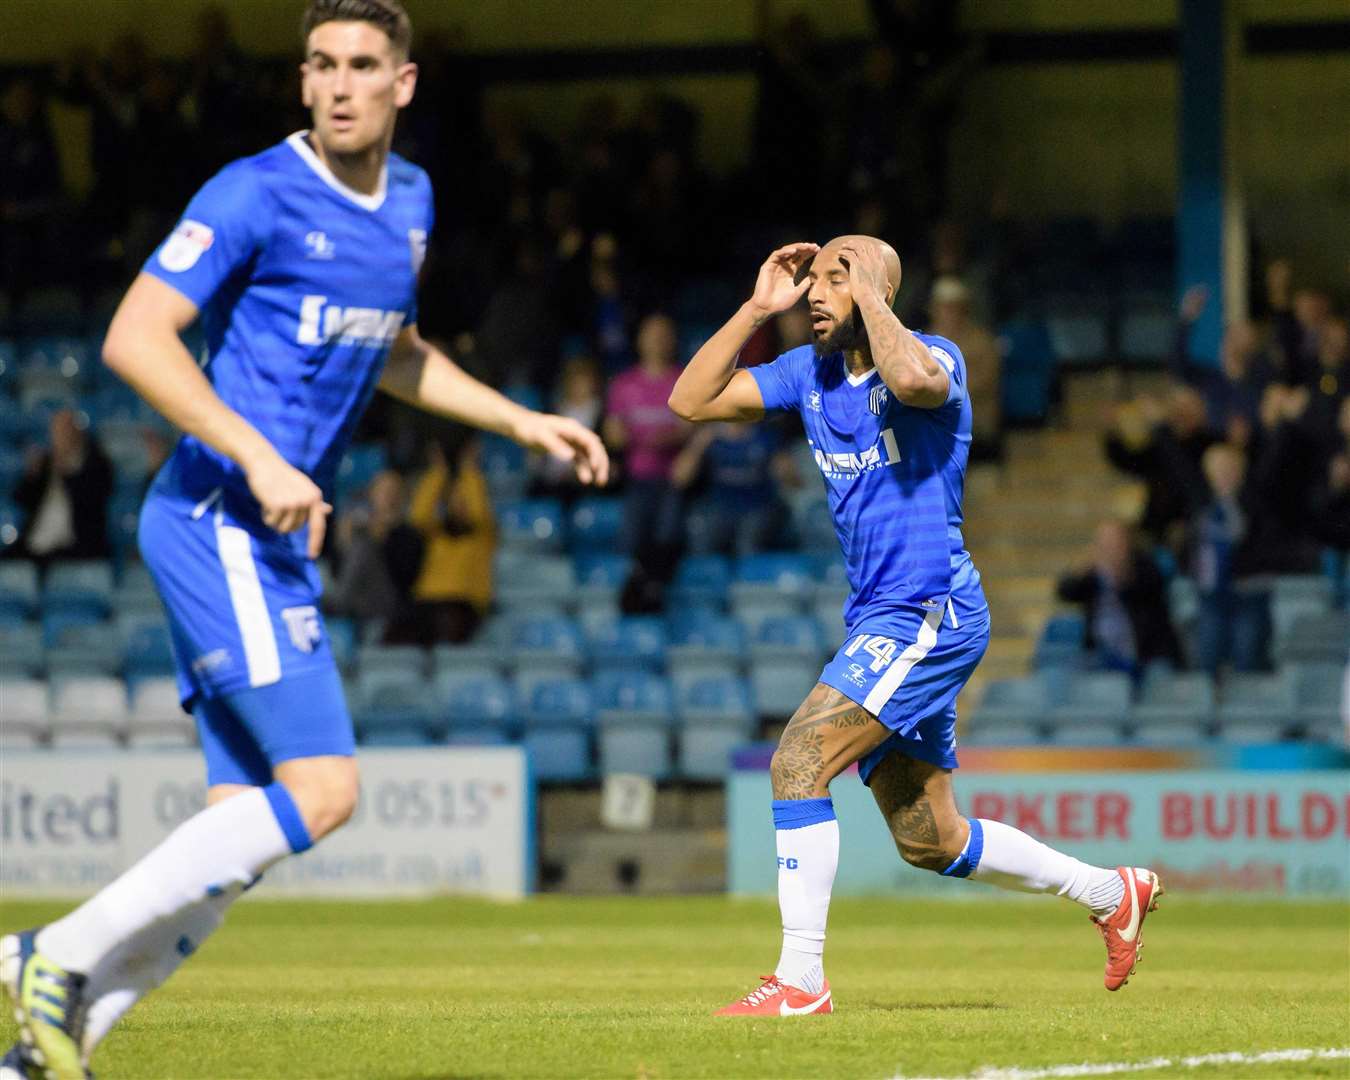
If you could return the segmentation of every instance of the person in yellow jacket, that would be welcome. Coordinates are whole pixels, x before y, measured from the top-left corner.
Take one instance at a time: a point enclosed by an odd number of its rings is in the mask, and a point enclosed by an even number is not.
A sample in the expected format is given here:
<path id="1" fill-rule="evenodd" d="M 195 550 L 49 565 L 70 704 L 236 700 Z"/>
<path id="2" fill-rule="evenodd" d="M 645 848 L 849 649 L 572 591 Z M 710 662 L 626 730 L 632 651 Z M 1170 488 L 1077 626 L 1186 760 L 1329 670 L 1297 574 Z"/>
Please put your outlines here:
<path id="1" fill-rule="evenodd" d="M 414 610 L 408 637 L 422 644 L 468 641 L 488 610 L 492 599 L 493 556 L 496 544 L 496 528 L 485 477 L 478 463 L 479 442 L 474 439 L 456 445 L 449 440 L 433 440 L 430 465 L 416 480 L 408 520 L 427 543 L 421 571 L 413 586 Z"/>

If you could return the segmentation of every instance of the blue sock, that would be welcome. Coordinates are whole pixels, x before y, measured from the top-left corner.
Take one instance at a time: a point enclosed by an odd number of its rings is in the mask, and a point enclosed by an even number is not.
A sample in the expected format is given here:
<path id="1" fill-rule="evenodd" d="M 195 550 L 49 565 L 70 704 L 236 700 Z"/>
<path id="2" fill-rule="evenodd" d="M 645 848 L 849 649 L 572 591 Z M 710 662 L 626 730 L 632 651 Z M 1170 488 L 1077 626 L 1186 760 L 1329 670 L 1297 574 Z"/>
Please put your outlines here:
<path id="1" fill-rule="evenodd" d="M 983 851 L 984 842 L 983 827 L 978 819 L 969 819 L 969 836 L 961 855 L 942 871 L 942 876 L 968 878 L 979 865 Z"/>
<path id="2" fill-rule="evenodd" d="M 298 854 L 308 850 L 312 845 L 313 841 L 298 809 L 287 788 L 277 780 L 262 789 L 293 853 Z"/>

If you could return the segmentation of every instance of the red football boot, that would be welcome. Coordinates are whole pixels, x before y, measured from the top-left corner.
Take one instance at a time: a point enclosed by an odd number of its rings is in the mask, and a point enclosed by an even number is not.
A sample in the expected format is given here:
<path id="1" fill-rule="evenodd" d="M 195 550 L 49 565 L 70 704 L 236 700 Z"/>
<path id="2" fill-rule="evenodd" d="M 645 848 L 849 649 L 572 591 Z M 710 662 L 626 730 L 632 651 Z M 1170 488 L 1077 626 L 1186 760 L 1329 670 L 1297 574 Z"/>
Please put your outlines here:
<path id="1" fill-rule="evenodd" d="M 745 1015 L 758 1016 L 784 1016 L 829 1014 L 833 1011 L 830 988 L 827 980 L 819 994 L 814 994 L 780 982 L 775 976 L 767 976 L 761 986 L 741 999 L 717 1011 L 714 1015 L 723 1016 Z"/>
<path id="2" fill-rule="evenodd" d="M 1160 880 L 1152 871 L 1142 868 L 1117 867 L 1117 872 L 1123 880 L 1125 887 L 1124 895 L 1115 912 L 1105 918 L 1091 917 L 1101 933 L 1107 949 L 1104 983 L 1107 991 L 1116 991 L 1125 985 L 1140 959 L 1142 948 L 1142 925 L 1146 915 L 1156 909 L 1159 897 L 1165 892 Z"/>

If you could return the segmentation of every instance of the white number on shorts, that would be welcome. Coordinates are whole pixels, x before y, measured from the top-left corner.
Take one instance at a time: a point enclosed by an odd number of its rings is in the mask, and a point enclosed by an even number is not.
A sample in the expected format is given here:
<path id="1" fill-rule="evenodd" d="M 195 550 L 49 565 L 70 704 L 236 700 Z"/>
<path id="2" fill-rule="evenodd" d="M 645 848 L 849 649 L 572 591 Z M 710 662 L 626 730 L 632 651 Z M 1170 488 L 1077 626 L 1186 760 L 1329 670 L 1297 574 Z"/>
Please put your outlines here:
<path id="1" fill-rule="evenodd" d="M 844 654 L 852 658 L 860 648 L 873 657 L 871 667 L 872 673 L 879 673 L 893 661 L 897 644 L 891 639 L 876 635 L 860 634 L 849 644 Z"/>

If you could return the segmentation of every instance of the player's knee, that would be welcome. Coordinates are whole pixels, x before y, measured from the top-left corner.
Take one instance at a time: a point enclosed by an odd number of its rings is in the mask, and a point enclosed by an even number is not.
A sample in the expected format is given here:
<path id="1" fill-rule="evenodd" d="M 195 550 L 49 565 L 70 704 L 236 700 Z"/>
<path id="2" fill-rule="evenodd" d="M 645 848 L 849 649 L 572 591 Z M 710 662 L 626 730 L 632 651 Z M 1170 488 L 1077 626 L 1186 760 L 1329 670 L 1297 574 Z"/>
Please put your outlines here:
<path id="1" fill-rule="evenodd" d="M 349 758 L 331 758 L 321 761 L 312 761 L 302 768 L 290 770 L 290 774 L 280 777 L 297 805 L 312 840 L 316 841 L 345 824 L 354 813 L 359 796 L 359 776 L 354 760 Z"/>
<path id="2" fill-rule="evenodd" d="M 910 843 L 903 839 L 897 839 L 897 847 L 902 858 L 909 865 L 919 869 L 940 873 L 959 857 L 961 851 L 950 852 L 944 847 L 934 847 L 921 844 Z"/>

